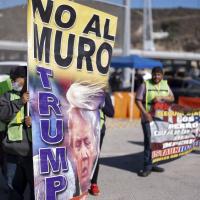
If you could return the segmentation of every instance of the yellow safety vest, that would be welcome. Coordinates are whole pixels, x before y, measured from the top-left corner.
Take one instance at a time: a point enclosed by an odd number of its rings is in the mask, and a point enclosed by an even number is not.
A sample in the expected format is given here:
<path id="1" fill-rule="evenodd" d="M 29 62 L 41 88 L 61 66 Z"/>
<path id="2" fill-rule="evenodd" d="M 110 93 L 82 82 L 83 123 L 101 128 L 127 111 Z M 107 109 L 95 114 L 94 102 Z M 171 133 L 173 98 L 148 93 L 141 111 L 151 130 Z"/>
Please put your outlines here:
<path id="1" fill-rule="evenodd" d="M 157 96 L 168 96 L 169 94 L 169 87 L 166 80 L 162 80 L 157 84 L 153 84 L 152 80 L 147 80 L 146 82 L 145 80 L 146 90 L 146 111 L 149 112 L 152 104 L 152 100 Z"/>
<path id="2" fill-rule="evenodd" d="M 105 122 L 105 118 L 104 114 L 102 110 L 100 110 L 100 128 L 102 129 L 103 126 Z"/>
<path id="3" fill-rule="evenodd" d="M 23 131 L 24 113 L 24 106 L 23 106 L 13 119 L 7 124 L 1 121 L 0 122 L 0 131 L 6 131 L 7 128 L 7 133 L 9 141 L 22 141 L 23 137 L 22 131 Z M 10 101 L 16 100 L 22 98 L 18 95 L 13 93 L 10 93 Z"/>

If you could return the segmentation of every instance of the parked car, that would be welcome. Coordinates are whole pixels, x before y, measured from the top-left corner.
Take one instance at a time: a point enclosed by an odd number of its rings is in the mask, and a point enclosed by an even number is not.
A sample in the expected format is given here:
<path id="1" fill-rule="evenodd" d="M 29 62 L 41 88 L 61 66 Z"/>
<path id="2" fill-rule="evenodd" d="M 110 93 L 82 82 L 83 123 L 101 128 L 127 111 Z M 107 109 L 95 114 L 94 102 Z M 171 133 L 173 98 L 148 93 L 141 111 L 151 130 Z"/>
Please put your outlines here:
<path id="1" fill-rule="evenodd" d="M 10 72 L 11 68 L 18 66 L 27 66 L 27 63 L 22 61 L 6 61 L 4 62 L 0 62 L 0 74 L 7 74 L 7 76 Z"/>
<path id="2" fill-rule="evenodd" d="M 191 77 L 177 77 L 175 78 L 168 78 L 168 83 L 175 97 L 176 102 L 178 101 L 178 97 L 180 96 L 193 97 L 200 97 L 200 80 L 199 78 L 195 78 L 195 79 Z"/>

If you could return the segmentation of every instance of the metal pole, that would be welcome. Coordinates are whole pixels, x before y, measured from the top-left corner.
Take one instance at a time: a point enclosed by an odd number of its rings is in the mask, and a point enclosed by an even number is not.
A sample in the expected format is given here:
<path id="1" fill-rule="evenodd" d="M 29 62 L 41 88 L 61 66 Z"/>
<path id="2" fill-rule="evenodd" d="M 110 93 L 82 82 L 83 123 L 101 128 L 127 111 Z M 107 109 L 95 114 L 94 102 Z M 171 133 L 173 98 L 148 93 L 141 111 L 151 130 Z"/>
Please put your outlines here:
<path id="1" fill-rule="evenodd" d="M 29 91 L 29 95 L 30 95 L 29 86 L 29 75 L 28 62 L 27 63 L 27 91 Z M 30 111 L 29 106 L 30 108 L 30 101 L 29 103 L 30 99 L 29 97 L 29 100 L 26 105 L 27 107 L 27 116 L 30 116 Z"/>
<path id="2" fill-rule="evenodd" d="M 151 0 L 144 0 L 143 17 L 143 49 L 146 50 L 155 50 L 154 42 L 153 37 L 153 30 L 152 13 L 152 9 Z"/>
<path id="3" fill-rule="evenodd" d="M 134 98 L 135 100 L 134 93 L 134 84 L 135 74 L 135 70 L 133 67 L 132 72 L 132 77 L 131 92 L 131 100 L 130 104 L 131 102 L 130 107 L 130 114 L 129 119 L 132 120 L 133 118 L 133 112 Z"/>
<path id="4" fill-rule="evenodd" d="M 128 56 L 130 55 L 131 43 L 131 30 L 130 26 L 131 14 L 130 4 L 130 0 L 124 0 L 125 12 L 124 34 L 124 41 L 123 54 L 124 56 Z M 133 110 L 134 96 L 134 83 L 135 75 L 135 71 L 134 67 L 131 71 L 132 80 L 131 85 L 131 91 L 130 114 L 129 118 L 131 121 L 132 117 Z M 129 69 L 125 69 L 124 73 L 126 73 L 130 74 L 130 71 Z M 130 77 L 130 75 L 129 76 L 126 77 Z M 126 66 L 129 67 L 131 66 Z"/>
<path id="5" fill-rule="evenodd" d="M 124 5 L 124 33 L 123 50 L 123 55 L 125 56 L 129 56 L 130 54 L 130 49 L 131 43 L 130 34 L 130 0 L 125 0 L 123 1 Z M 122 86 L 123 88 L 127 88 L 131 86 L 130 84 L 130 80 L 131 76 L 130 70 L 131 69 L 127 68 L 131 66 L 126 66 L 123 70 L 123 81 Z"/>
<path id="6" fill-rule="evenodd" d="M 124 32 L 125 33 L 124 36 L 123 54 L 123 55 L 127 56 L 130 55 L 130 48 L 131 44 L 130 33 L 131 29 L 130 31 L 130 0 L 124 0 L 125 13 Z"/>

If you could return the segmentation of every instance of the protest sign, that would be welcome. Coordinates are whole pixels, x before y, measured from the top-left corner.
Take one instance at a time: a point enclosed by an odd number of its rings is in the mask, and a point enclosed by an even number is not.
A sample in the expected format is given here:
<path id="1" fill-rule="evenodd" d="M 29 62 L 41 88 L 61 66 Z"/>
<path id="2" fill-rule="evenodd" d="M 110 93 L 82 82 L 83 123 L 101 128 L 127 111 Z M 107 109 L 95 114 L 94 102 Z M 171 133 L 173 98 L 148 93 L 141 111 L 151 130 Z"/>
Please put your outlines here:
<path id="1" fill-rule="evenodd" d="M 197 110 L 187 108 L 176 104 L 156 103 L 154 107 L 152 115 L 153 115 L 154 121 L 150 123 L 151 133 L 152 157 L 152 161 L 153 163 L 165 160 L 176 158 L 189 153 L 194 150 L 200 147 L 200 111 L 196 109 Z"/>
<path id="2" fill-rule="evenodd" d="M 89 187 L 93 169 L 99 152 L 100 121 L 99 108 L 104 99 L 104 88 L 106 87 L 109 69 L 116 33 L 117 18 L 106 13 L 66 0 L 58 0 L 54 1 L 48 0 L 30 0 L 28 4 L 28 65 L 29 71 L 31 104 L 33 148 L 35 198 L 40 200 L 45 199 L 51 200 L 58 199 L 71 199 L 77 196 L 84 199 Z"/>

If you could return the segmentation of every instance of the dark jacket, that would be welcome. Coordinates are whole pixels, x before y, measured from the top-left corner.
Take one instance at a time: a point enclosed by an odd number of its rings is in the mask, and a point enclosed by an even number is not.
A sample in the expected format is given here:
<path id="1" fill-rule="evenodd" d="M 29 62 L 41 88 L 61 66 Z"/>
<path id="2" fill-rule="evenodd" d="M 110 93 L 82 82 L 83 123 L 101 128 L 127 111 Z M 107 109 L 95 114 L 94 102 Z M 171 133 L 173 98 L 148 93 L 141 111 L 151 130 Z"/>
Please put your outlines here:
<path id="1" fill-rule="evenodd" d="M 112 104 L 111 98 L 109 94 L 110 93 L 105 93 L 105 102 L 103 107 L 101 108 L 103 109 L 101 109 L 105 116 L 109 117 L 113 117 L 114 115 L 114 108 Z"/>
<path id="2" fill-rule="evenodd" d="M 16 115 L 24 105 L 21 99 L 10 101 L 10 93 L 14 92 L 15 94 L 15 91 L 11 91 L 6 93 L 0 97 L 0 120 L 5 123 L 9 123 Z M 28 131 L 30 131 L 30 128 L 26 127 L 25 122 L 23 125 L 23 133 L 22 131 L 23 136 L 23 140 L 19 142 L 9 142 L 11 143 L 7 146 L 13 147 L 10 149 L 5 147 L 4 143 L 3 146 L 5 153 L 13 155 L 26 156 L 31 155 L 32 148 L 31 147 L 31 141 L 28 136 Z M 1 132 L 0 134 L 4 136 L 5 139 L 7 132 L 5 129 L 5 132 Z"/>
<path id="3" fill-rule="evenodd" d="M 21 99 L 17 99 L 17 100 L 10 101 L 10 92 L 8 92 L 6 93 L 0 97 L 0 120 L 6 123 L 10 121 L 19 111 L 24 105 Z"/>
<path id="4" fill-rule="evenodd" d="M 102 106 L 101 110 L 103 113 L 103 119 L 100 119 L 104 121 L 103 125 L 101 129 L 101 135 L 104 136 L 106 128 L 105 124 L 106 118 L 107 117 L 113 117 L 114 115 L 114 108 L 112 104 L 111 98 L 109 93 L 105 93 L 105 99 L 103 107 Z"/>

